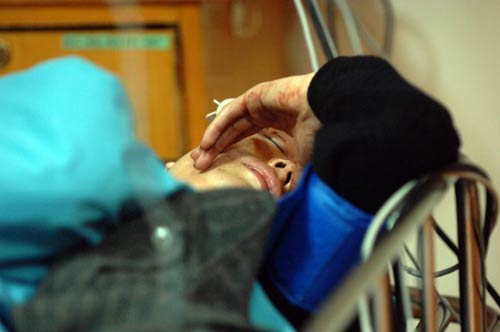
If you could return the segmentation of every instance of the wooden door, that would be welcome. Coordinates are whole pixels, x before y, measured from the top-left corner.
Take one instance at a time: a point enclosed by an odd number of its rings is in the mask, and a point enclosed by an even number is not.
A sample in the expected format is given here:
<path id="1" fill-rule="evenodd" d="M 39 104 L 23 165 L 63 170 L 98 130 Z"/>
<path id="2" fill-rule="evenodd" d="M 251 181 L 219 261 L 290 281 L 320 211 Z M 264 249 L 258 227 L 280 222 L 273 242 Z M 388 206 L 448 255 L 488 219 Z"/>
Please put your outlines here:
<path id="1" fill-rule="evenodd" d="M 120 77 L 129 95 L 136 119 L 136 132 L 140 139 L 152 147 L 162 159 L 175 159 L 187 149 L 184 134 L 186 130 L 180 99 L 180 91 L 177 67 L 178 57 L 176 46 L 176 29 L 165 25 L 124 25 L 118 30 L 110 25 L 95 25 L 77 24 L 64 26 L 36 26 L 27 28 L 13 28 L 0 30 L 0 38 L 10 55 L 10 59 L 0 71 L 1 74 L 28 67 L 46 59 L 71 55 L 81 56 L 111 71 Z"/>

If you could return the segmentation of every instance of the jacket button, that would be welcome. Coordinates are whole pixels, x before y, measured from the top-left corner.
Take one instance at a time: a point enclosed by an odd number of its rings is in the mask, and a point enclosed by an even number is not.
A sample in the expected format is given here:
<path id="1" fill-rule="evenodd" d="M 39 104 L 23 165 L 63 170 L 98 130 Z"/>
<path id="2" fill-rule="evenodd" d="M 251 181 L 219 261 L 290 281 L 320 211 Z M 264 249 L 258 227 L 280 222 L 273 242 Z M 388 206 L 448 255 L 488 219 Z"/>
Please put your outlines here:
<path id="1" fill-rule="evenodd" d="M 156 226 L 153 231 L 151 237 L 152 245 L 158 250 L 164 251 L 167 250 L 172 247 L 174 241 L 174 237 L 171 231 L 168 227 L 164 226 Z"/>

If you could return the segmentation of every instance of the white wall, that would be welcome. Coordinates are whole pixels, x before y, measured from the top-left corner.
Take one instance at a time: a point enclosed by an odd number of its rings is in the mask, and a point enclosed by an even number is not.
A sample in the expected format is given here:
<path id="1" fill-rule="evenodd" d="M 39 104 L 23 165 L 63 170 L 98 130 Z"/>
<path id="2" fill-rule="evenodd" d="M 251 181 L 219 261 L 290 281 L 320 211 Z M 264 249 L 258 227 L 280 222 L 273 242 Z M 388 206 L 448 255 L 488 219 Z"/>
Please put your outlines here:
<path id="1" fill-rule="evenodd" d="M 447 106 L 451 112 L 462 140 L 463 152 L 490 174 L 496 189 L 500 193 L 500 1 L 434 0 L 423 1 L 415 0 L 393 0 L 396 20 L 396 33 L 392 60 L 396 67 L 412 82 L 435 97 Z M 500 225 L 493 233 L 487 259 L 488 277 L 495 287 L 500 290 Z M 438 218 L 446 222 L 446 229 L 453 230 L 451 223 L 454 217 L 453 199 L 448 197 L 437 213 Z M 453 262 L 452 256 L 440 244 L 436 251 L 438 263 L 440 267 Z M 440 287 L 444 292 L 455 293 L 457 288 L 457 280 L 455 276 L 440 283 Z"/>
<path id="2" fill-rule="evenodd" d="M 408 80 L 440 101 L 450 110 L 462 141 L 462 151 L 489 174 L 499 195 L 500 193 L 500 0 L 391 0 L 395 16 L 395 35 L 393 52 L 390 60 Z M 293 23 L 288 44 L 289 64 L 292 74 L 310 72 L 309 61 L 297 19 Z M 358 16 L 379 40 L 383 30 L 383 19 L 379 0 L 349 0 Z M 487 274 L 490 281 L 500 292 L 500 225 L 493 231 L 487 258 Z M 449 193 L 435 213 L 435 217 L 456 243 L 456 236 L 454 195 Z M 456 258 L 436 236 L 435 244 L 436 268 L 440 269 L 456 264 Z M 458 295 L 458 273 L 437 280 L 438 288 L 443 295 Z M 341 55 L 353 54 L 341 20 L 337 14 L 335 24 L 338 31 L 337 42 Z M 414 247 L 415 238 L 411 238 L 408 243 Z M 452 326 L 449 331 L 459 330 L 457 326 Z M 490 298 L 488 304 L 494 305 Z"/>

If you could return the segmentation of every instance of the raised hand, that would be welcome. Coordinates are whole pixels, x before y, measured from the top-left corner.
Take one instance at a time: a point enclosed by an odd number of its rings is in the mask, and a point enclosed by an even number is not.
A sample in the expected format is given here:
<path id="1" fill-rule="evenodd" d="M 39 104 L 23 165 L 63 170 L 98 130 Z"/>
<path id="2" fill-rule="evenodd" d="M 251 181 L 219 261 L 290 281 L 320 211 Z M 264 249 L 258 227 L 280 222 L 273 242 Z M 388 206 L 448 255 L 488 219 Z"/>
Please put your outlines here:
<path id="1" fill-rule="evenodd" d="M 192 154 L 196 168 L 203 170 L 208 168 L 216 157 L 230 145 L 263 129 L 270 127 L 284 131 L 296 139 L 300 150 L 299 163 L 306 164 L 312 154 L 314 135 L 321 125 L 308 104 L 307 95 L 308 88 L 314 73 L 304 75 L 288 77 L 258 84 L 245 92 L 225 107 L 210 124 L 205 132 L 199 147 Z"/>

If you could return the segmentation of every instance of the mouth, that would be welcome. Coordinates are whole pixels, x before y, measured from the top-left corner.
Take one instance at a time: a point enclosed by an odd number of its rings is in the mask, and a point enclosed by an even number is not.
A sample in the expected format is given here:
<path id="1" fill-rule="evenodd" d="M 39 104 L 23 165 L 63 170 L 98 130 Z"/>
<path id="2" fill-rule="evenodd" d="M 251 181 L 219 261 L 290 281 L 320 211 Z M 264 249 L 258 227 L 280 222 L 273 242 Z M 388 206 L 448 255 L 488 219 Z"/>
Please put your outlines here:
<path id="1" fill-rule="evenodd" d="M 275 198 L 279 198 L 282 193 L 280 182 L 277 177 L 274 171 L 267 165 L 263 163 L 252 162 L 248 163 L 244 163 L 243 165 L 252 171 L 252 172 L 259 182 L 262 190 L 269 191 Z"/>

